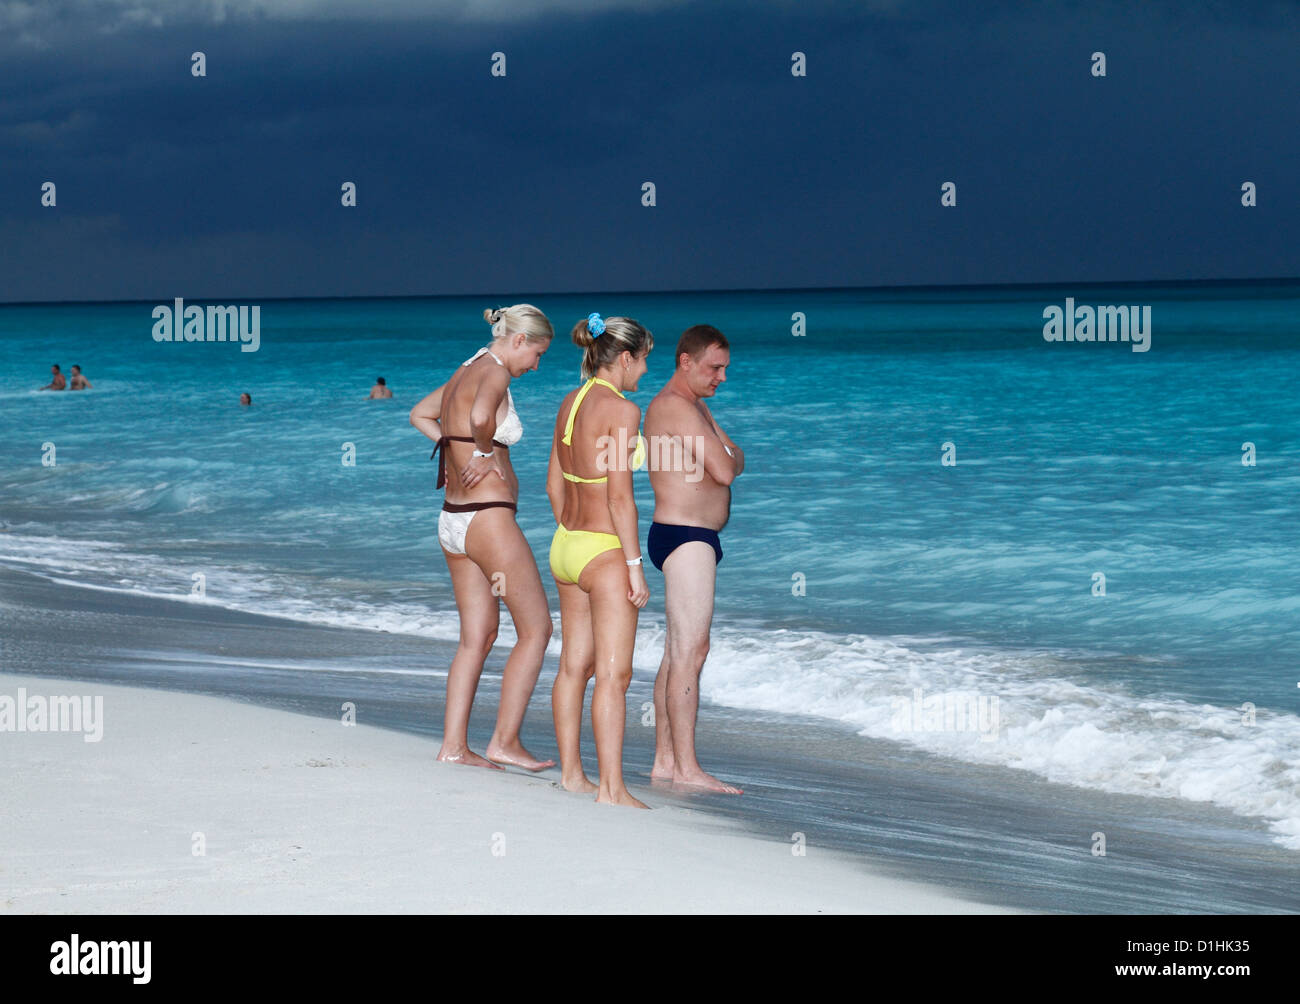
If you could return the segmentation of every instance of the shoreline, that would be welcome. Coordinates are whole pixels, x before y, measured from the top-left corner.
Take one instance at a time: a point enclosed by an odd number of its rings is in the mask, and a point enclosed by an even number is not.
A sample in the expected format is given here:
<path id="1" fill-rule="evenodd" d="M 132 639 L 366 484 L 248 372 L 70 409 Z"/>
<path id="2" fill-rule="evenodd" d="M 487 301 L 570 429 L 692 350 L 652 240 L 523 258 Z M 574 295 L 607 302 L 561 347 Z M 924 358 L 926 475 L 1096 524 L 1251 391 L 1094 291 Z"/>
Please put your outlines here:
<path id="1" fill-rule="evenodd" d="M 547 777 L 437 764 L 434 746 L 420 737 L 201 696 L 96 683 L 89 686 L 107 707 L 99 743 L 67 731 L 6 735 L 7 850 L 0 901 L 3 913 L 498 913 L 634 912 L 657 913 L 1005 913 L 1008 909 L 966 902 L 942 890 L 874 873 L 846 854 L 813 846 L 797 857 L 787 845 L 746 835 L 741 828 L 670 804 L 648 813 L 616 809 L 564 792 Z M 65 679 L 2 674 L 0 693 L 76 694 Z"/>
<path id="2" fill-rule="evenodd" d="M 699 830 L 733 828 L 790 856 L 791 834 L 805 832 L 809 854 L 839 853 L 845 861 L 896 880 L 941 888 L 962 909 L 1087 913 L 1207 913 L 1300 912 L 1300 899 L 1292 889 L 1294 853 L 1273 846 L 1263 825 L 1214 807 L 1177 800 L 1112 795 L 1045 781 L 1023 771 L 981 767 L 858 736 L 846 726 L 805 717 L 701 706 L 700 753 L 706 768 L 746 788 L 741 797 L 677 794 L 648 781 L 654 729 L 641 727 L 639 711 L 652 682 L 638 677 L 630 690 L 625 770 L 633 792 L 656 808 L 685 814 Z M 60 694 L 86 692 L 68 681 L 142 689 L 170 698 L 200 694 L 228 698 L 223 708 L 312 715 L 320 728 L 335 729 L 343 701 L 355 702 L 358 722 L 417 745 L 431 763 L 440 737 L 445 668 L 454 646 L 421 637 L 315 625 L 190 603 L 77 588 L 13 569 L 0 569 L 0 623 L 7 639 L 4 683 L 10 693 L 37 680 L 61 680 Z M 536 754 L 554 755 L 547 694 L 556 663 L 548 656 L 525 723 L 524 741 Z M 479 751 L 491 730 L 504 654 L 498 647 L 488 659 L 470 728 L 471 744 Z M 1089 853 L 1088 837 L 1099 829 L 1109 834 L 1110 857 L 1099 859 Z M 590 774 L 595 763 L 588 724 L 582 749 Z M 522 779 L 548 786 L 550 773 Z M 728 910 L 725 895 L 709 909 Z"/>

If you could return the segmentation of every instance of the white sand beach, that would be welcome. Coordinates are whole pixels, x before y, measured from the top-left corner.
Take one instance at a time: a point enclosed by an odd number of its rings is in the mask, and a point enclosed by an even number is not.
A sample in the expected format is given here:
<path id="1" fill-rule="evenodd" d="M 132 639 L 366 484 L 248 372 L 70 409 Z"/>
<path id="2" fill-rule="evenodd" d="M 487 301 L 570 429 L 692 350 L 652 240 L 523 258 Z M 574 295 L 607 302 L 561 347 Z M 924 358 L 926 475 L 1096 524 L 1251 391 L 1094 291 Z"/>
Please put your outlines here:
<path id="1" fill-rule="evenodd" d="M 0 696 L 103 696 L 102 739 L 93 743 L 77 732 L 0 731 L 3 753 L 0 879 L 0 913 L 666 912 L 989 913 L 1017 912 L 964 901 L 938 888 L 873 873 L 865 859 L 820 848 L 810 839 L 802 856 L 792 853 L 793 834 L 765 841 L 704 813 L 669 804 L 649 812 L 605 807 L 556 787 L 556 770 L 540 776 L 437 764 L 436 746 L 426 738 L 191 694 L 6 674 L 0 676 Z"/>

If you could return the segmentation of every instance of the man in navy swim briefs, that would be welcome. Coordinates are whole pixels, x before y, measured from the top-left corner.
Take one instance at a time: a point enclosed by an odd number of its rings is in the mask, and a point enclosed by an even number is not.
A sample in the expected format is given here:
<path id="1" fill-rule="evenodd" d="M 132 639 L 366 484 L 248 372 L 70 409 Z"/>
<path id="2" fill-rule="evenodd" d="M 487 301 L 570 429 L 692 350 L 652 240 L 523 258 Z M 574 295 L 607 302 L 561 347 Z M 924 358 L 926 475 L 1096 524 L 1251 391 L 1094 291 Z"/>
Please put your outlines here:
<path id="1" fill-rule="evenodd" d="M 669 382 L 647 407 L 644 428 L 651 447 L 650 478 L 655 497 L 654 518 L 649 530 L 646 553 L 664 576 L 667 627 L 664 654 L 655 684 L 656 754 L 651 778 L 686 788 L 738 794 L 742 791 L 704 772 L 697 759 L 695 745 L 699 681 L 709 644 L 717 565 L 723 557 L 719 534 L 729 518 L 732 482 L 744 469 L 744 453 L 716 423 L 705 402 L 726 378 L 730 345 L 720 331 L 709 325 L 695 325 L 683 333 L 676 349 L 676 368 Z"/>

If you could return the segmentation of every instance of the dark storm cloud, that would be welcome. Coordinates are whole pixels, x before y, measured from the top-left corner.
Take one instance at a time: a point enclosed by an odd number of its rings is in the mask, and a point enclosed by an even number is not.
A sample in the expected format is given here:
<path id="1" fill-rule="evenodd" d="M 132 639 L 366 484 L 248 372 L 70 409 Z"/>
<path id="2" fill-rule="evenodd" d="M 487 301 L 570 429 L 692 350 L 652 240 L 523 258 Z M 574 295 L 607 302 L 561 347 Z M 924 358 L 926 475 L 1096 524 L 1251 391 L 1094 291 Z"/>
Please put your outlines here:
<path id="1" fill-rule="evenodd" d="M 515 4 L 304 2 L 0 4 L 0 244 L 5 251 L 0 300 L 650 289 L 1273 276 L 1300 274 L 1296 204 L 1290 189 L 1299 152 L 1296 7 L 1289 5 L 1204 6 L 1048 5 L 1025 13 L 1012 4 L 726 4 L 558 2 L 523 8 Z M 958 182 L 958 208 L 939 208 L 939 184 Z M 1241 181 L 1259 184 L 1259 208 L 1239 206 Z M 58 208 L 39 207 L 40 183 L 58 183 Z M 359 184 L 357 209 L 338 205 L 343 180 Z M 207 54 L 208 77 L 192 78 L 188 58 L 197 49 Z M 790 53 L 808 53 L 808 78 L 790 77 Z M 1090 77 L 1088 55 L 1106 51 L 1107 78 Z M 491 52 L 507 53 L 508 77 L 489 76 Z M 657 183 L 658 206 L 640 206 L 641 182 Z"/>

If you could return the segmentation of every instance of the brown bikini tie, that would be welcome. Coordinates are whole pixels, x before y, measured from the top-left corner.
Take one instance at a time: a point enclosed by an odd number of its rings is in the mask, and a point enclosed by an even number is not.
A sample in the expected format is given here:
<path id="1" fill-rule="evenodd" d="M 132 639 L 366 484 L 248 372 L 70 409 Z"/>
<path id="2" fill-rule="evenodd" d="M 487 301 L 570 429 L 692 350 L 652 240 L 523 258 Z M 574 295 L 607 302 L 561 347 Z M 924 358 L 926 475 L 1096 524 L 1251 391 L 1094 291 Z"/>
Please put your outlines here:
<path id="1" fill-rule="evenodd" d="M 438 458 L 438 473 L 436 487 L 443 488 L 446 483 L 446 460 L 443 445 L 446 441 L 467 442 L 475 442 L 472 437 L 453 436 L 444 434 L 436 443 L 430 457 L 431 460 Z M 496 447 L 508 450 L 508 446 L 493 439 L 492 443 Z"/>

